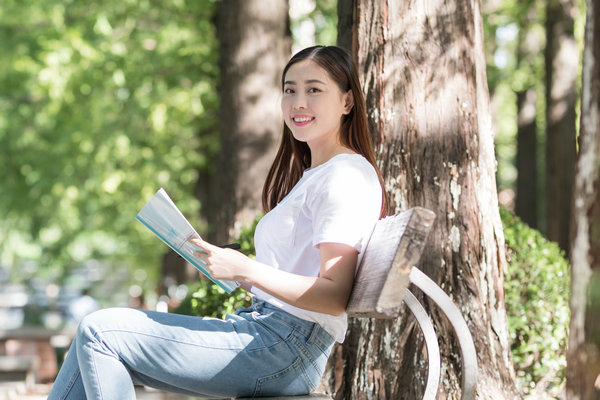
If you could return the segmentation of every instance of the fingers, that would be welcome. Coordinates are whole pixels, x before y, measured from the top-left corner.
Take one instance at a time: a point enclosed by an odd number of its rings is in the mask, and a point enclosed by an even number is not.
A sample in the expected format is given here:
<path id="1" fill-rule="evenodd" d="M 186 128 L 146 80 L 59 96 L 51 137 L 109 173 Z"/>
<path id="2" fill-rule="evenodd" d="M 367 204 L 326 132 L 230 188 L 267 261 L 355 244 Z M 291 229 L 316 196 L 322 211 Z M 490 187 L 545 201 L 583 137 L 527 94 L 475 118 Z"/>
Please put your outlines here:
<path id="1" fill-rule="evenodd" d="M 231 280 L 235 276 L 232 272 L 240 263 L 240 257 L 247 257 L 235 249 L 240 248 L 240 244 L 229 244 L 222 247 L 211 244 L 198 237 L 196 238 L 190 238 L 189 242 L 199 249 L 193 252 L 193 256 L 205 263 L 204 267 L 210 275 L 218 279 L 227 279 Z"/>
<path id="2" fill-rule="evenodd" d="M 211 251 L 210 247 L 211 245 L 199 237 L 194 238 L 189 238 L 188 241 L 192 244 L 200 250 L 198 250 L 193 252 L 193 256 L 207 263 L 208 263 L 208 257 Z"/>
<path id="3" fill-rule="evenodd" d="M 212 252 L 213 251 L 218 248 L 218 247 L 211 244 L 199 237 L 195 238 L 190 238 L 189 241 L 196 246 L 208 253 Z"/>

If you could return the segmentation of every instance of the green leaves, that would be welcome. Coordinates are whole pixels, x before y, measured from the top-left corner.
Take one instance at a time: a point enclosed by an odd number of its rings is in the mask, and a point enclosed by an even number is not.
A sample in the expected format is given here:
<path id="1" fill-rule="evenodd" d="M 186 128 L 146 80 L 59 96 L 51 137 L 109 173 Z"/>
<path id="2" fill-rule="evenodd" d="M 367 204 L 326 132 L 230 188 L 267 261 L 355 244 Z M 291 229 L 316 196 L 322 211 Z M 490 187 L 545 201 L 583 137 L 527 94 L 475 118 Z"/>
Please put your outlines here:
<path id="1" fill-rule="evenodd" d="M 508 269 L 504 282 L 509 332 L 511 343 L 511 350 L 519 382 L 526 393 L 530 391 L 544 378 L 551 392 L 556 392 L 561 383 L 565 379 L 566 351 L 570 313 L 569 304 L 570 267 L 558 245 L 545 239 L 538 231 L 530 228 L 505 209 L 501 209 L 507 252 Z"/>
<path id="2" fill-rule="evenodd" d="M 197 222 L 199 205 L 192 194 L 198 172 L 208 166 L 217 142 L 216 98 L 215 87 L 218 72 L 216 42 L 211 20 L 215 7 L 212 0 L 171 2 L 143 1 L 112 1 L 97 3 L 78 1 L 8 1 L 0 7 L 0 179 L 3 185 L 0 203 L 0 263 L 18 275 L 20 260 L 29 259 L 61 276 L 87 258 L 125 261 L 132 271 L 138 268 L 155 269 L 165 248 L 157 245 L 155 239 L 142 230 L 135 221 L 136 212 L 161 185 L 165 187 L 185 214 Z"/>

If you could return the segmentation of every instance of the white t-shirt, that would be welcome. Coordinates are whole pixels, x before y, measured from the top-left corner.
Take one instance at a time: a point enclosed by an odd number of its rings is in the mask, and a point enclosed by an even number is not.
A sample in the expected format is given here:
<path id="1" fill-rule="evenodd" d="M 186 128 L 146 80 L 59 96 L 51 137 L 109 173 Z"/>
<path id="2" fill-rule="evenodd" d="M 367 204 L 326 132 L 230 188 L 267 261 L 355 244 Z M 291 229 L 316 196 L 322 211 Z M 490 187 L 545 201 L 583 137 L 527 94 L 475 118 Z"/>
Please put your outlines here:
<path id="1" fill-rule="evenodd" d="M 305 276 L 318 276 L 320 272 L 320 257 L 318 245 L 327 242 L 347 244 L 359 250 L 359 259 L 379 217 L 382 201 L 381 187 L 375 169 L 363 156 L 356 154 L 341 154 L 312 169 L 307 169 L 299 181 L 285 198 L 259 221 L 255 233 L 256 260 L 267 265 L 289 272 Z M 335 316 L 298 308 L 282 301 L 257 288 L 252 288 L 252 292 L 260 299 L 275 305 L 300 318 L 319 323 L 338 342 L 343 342 L 347 326 L 347 315 Z"/>

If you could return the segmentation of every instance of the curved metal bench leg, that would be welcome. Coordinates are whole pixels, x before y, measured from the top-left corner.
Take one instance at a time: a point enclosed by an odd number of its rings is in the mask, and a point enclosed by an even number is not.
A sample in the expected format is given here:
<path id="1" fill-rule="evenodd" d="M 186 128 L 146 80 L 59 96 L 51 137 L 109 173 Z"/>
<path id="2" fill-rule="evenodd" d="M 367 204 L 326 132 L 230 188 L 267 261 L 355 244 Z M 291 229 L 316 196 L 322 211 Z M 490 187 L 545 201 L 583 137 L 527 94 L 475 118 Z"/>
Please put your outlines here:
<path id="1" fill-rule="evenodd" d="M 440 377 L 441 362 L 436 332 L 426 311 L 414 295 L 408 289 L 405 294 L 404 301 L 416 318 L 422 330 L 427 348 L 428 360 L 428 375 L 423 400 L 435 400 L 437 394 Z"/>
<path id="2" fill-rule="evenodd" d="M 409 276 L 410 281 L 431 298 L 446 315 L 453 327 L 458 338 L 463 361 L 463 372 L 462 395 L 461 399 L 466 400 L 470 400 L 475 399 L 476 384 L 477 366 L 476 352 L 472 337 L 467 325 L 459 310 L 449 297 L 437 284 L 421 271 L 417 267 L 412 267 Z"/>

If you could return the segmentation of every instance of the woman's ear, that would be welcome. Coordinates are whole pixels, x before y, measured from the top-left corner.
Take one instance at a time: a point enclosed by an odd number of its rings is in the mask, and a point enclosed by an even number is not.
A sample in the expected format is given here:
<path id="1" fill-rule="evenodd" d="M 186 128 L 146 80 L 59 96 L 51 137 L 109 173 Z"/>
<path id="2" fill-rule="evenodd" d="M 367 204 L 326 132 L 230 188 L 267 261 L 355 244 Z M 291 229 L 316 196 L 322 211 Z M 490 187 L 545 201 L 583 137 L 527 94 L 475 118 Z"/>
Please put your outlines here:
<path id="1" fill-rule="evenodd" d="M 348 90 L 343 96 L 344 108 L 344 113 L 345 115 L 349 114 L 353 107 L 354 106 L 354 102 L 352 90 Z"/>

